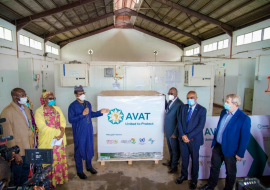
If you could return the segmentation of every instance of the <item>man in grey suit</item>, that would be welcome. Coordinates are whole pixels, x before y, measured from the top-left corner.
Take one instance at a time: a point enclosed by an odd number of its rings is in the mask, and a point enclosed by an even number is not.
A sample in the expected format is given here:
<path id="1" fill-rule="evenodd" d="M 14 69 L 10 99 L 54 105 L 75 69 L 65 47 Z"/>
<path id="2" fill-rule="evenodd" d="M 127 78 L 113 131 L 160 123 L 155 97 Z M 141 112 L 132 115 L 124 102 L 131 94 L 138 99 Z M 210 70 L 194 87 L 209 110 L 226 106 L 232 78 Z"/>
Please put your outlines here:
<path id="1" fill-rule="evenodd" d="M 169 102 L 168 102 L 166 107 L 165 122 L 165 131 L 167 142 L 168 147 L 170 155 L 170 161 L 167 163 L 163 163 L 163 165 L 171 167 L 168 173 L 173 173 L 177 172 L 177 167 L 180 156 L 180 152 L 178 136 L 178 129 L 177 125 L 178 121 L 178 116 L 180 109 L 181 105 L 183 105 L 183 103 L 178 97 L 178 93 L 177 89 L 173 87 L 173 88 L 170 89 L 168 93 L 169 97 Z"/>

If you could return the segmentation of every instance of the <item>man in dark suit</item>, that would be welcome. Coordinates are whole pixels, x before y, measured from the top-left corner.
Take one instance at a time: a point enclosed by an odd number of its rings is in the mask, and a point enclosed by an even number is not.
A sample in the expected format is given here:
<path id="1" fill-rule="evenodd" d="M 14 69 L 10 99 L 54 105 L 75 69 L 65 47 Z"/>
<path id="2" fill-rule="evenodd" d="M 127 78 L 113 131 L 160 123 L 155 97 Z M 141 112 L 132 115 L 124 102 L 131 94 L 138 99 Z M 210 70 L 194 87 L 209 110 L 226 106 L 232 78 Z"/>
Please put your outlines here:
<path id="1" fill-rule="evenodd" d="M 170 155 L 170 161 L 167 163 L 163 163 L 163 165 L 171 167 L 168 173 L 173 173 L 177 172 L 177 167 L 180 155 L 180 151 L 178 137 L 177 118 L 179 113 L 180 107 L 183 103 L 178 97 L 178 93 L 176 87 L 175 89 L 174 87 L 169 90 L 168 94 L 169 98 L 169 102 L 168 102 L 166 107 L 165 122 L 165 131 L 167 142 L 168 147 Z"/>
<path id="2" fill-rule="evenodd" d="M 224 161 L 226 169 L 226 179 L 225 186 L 224 190 L 232 190 L 235 182 L 237 169 L 236 166 L 236 162 L 241 160 L 243 158 L 249 142 L 250 137 L 251 119 L 242 111 L 238 108 L 241 103 L 240 97 L 236 94 L 230 94 L 226 96 L 226 101 L 224 105 L 225 110 L 222 110 L 212 144 L 213 149 L 212 151 L 211 164 L 210 175 L 208 183 L 200 188 L 200 190 L 214 190 L 214 189 L 218 182 L 220 169 L 222 162 Z"/>
<path id="3" fill-rule="evenodd" d="M 206 109 L 197 103 L 197 95 L 195 91 L 190 91 L 187 95 L 187 104 L 182 106 L 181 107 L 178 119 L 178 124 L 179 136 L 180 146 L 182 161 L 182 165 L 181 176 L 176 181 L 177 184 L 180 184 L 188 178 L 188 172 L 189 160 L 191 156 L 192 162 L 192 168 L 191 173 L 192 181 L 191 179 L 190 189 L 196 189 L 199 169 L 199 152 L 200 146 L 204 144 L 203 131 L 206 120 Z"/>

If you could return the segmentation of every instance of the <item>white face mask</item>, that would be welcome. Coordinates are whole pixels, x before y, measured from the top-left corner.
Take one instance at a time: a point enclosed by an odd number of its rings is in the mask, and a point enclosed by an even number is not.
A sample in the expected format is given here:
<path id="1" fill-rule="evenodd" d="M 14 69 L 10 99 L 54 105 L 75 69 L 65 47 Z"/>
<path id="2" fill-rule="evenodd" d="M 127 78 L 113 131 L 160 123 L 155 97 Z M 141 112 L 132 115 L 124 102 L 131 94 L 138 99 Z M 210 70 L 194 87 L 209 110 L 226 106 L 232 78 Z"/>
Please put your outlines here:
<path id="1" fill-rule="evenodd" d="M 22 105 L 27 103 L 27 97 L 24 97 L 19 99 L 21 100 L 17 102 Z"/>
<path id="2" fill-rule="evenodd" d="M 84 101 L 86 97 L 85 94 L 83 94 L 79 97 L 77 98 L 80 99 L 82 101 Z"/>
<path id="3" fill-rule="evenodd" d="M 174 96 L 172 95 L 170 95 L 168 96 L 169 100 L 173 100 L 174 98 Z"/>

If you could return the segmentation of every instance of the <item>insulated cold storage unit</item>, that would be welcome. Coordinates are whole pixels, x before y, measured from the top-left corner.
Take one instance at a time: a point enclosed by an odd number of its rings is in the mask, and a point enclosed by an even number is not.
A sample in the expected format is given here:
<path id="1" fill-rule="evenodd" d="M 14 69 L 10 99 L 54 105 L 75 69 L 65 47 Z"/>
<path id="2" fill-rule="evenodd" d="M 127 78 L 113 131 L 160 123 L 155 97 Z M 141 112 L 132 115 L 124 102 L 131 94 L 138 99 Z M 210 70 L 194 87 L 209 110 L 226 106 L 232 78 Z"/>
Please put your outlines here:
<path id="1" fill-rule="evenodd" d="M 87 64 L 61 64 L 60 70 L 61 82 L 61 86 L 73 86 L 77 85 L 88 86 L 90 85 L 89 80 L 89 65 Z"/>
<path id="2" fill-rule="evenodd" d="M 185 65 L 185 78 L 184 85 L 187 86 L 210 86 L 211 84 L 211 74 L 212 66 L 206 65 Z"/>

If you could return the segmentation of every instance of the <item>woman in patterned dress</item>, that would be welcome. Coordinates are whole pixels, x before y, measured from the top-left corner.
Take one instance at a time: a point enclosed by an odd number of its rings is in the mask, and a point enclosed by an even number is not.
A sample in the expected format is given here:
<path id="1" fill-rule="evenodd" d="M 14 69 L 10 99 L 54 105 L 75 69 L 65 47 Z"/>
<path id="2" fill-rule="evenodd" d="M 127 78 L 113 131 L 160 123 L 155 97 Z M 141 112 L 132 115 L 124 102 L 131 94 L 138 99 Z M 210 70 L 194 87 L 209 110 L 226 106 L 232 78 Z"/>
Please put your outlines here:
<path id="1" fill-rule="evenodd" d="M 42 106 L 37 109 L 35 113 L 35 118 L 36 124 L 39 130 L 39 137 L 38 148 L 53 149 L 53 167 L 52 171 L 49 175 L 51 181 L 51 185 L 54 189 L 57 184 L 62 184 L 68 181 L 68 173 L 66 157 L 65 149 L 66 143 L 65 129 L 66 125 L 66 121 L 64 116 L 60 108 L 56 106 L 54 106 L 56 97 L 55 99 L 53 92 L 44 92 L 40 99 Z M 62 142 L 60 146 L 51 146 L 52 139 L 56 139 L 58 140 L 62 139 Z"/>

